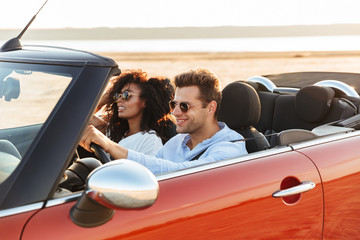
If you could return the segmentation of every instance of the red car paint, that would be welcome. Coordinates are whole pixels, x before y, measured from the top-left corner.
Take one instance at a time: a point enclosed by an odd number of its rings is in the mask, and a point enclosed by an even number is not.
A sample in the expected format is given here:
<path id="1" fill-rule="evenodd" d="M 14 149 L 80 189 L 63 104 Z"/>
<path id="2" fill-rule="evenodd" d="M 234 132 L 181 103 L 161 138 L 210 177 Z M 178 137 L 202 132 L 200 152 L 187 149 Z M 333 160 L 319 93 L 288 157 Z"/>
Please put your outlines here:
<path id="1" fill-rule="evenodd" d="M 319 175 L 315 166 L 307 157 L 299 153 L 292 151 L 267 157 L 250 160 L 188 175 L 160 181 L 160 196 L 154 205 L 144 210 L 117 210 L 112 220 L 101 226 L 93 228 L 83 228 L 74 224 L 69 217 L 69 212 L 74 203 L 69 203 L 44 209 L 35 215 L 25 228 L 23 239 L 33 239 L 38 237 L 39 231 L 44 239 L 149 239 L 182 239 L 186 238 L 197 239 L 277 239 L 283 236 L 290 237 L 287 239 L 321 239 L 323 223 L 323 192 Z M 313 190 L 303 193 L 299 201 L 291 205 L 287 204 L 280 198 L 273 198 L 272 194 L 279 189 L 283 179 L 290 176 L 296 177 L 301 181 L 312 181 L 317 184 Z"/>

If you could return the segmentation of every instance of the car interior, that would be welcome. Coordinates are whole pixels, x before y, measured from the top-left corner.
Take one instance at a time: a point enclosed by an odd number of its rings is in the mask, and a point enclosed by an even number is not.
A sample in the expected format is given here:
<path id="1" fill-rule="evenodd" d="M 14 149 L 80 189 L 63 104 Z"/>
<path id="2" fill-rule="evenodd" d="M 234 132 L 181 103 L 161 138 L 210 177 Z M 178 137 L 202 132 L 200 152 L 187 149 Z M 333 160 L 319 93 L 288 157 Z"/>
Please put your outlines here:
<path id="1" fill-rule="evenodd" d="M 249 153 L 267 149 L 271 146 L 268 141 L 264 136 L 263 133 L 259 132 L 254 126 L 259 122 L 261 114 L 261 105 L 259 97 L 255 89 L 246 83 L 240 82 L 234 82 L 225 87 L 222 92 L 222 99 L 219 112 L 218 120 L 226 123 L 228 127 L 240 133 L 245 139 L 246 148 Z"/>
<path id="2" fill-rule="evenodd" d="M 341 132 L 352 131 L 358 129 L 358 109 L 360 102 L 359 96 L 348 95 L 343 83 L 337 87 L 322 85 L 316 85 L 306 86 L 300 89 L 290 88 L 278 88 L 268 79 L 262 77 L 260 82 L 257 78 L 253 81 L 237 81 L 229 84 L 223 90 L 223 98 L 218 119 L 225 122 L 229 127 L 243 135 L 246 140 L 246 146 L 249 153 L 274 147 L 281 146 L 313 139 L 323 136 Z"/>
<path id="3" fill-rule="evenodd" d="M 300 89 L 276 87 L 269 79 L 262 77 L 243 81 L 238 81 L 228 84 L 222 91 L 223 98 L 218 116 L 219 120 L 224 122 L 232 129 L 238 132 L 244 137 L 248 153 L 254 153 L 260 151 L 314 139 L 333 134 L 349 132 L 360 129 L 360 117 L 358 110 L 360 103 L 360 96 L 349 93 L 349 85 L 329 86 L 326 82 L 319 85 L 306 86 Z M 0 182 L 4 181 L 16 167 L 42 125 L 42 123 L 18 128 L 4 129 L 0 131 L 0 153 L 2 157 L 0 164 Z M 93 161 L 93 157 L 75 155 L 73 164 L 67 169 L 68 181 L 62 181 L 60 187 L 73 191 L 81 190 L 88 174 L 101 163 Z M 165 124 L 169 138 L 176 134 L 174 123 L 170 121 Z M 86 173 L 79 177 L 77 172 Z"/>

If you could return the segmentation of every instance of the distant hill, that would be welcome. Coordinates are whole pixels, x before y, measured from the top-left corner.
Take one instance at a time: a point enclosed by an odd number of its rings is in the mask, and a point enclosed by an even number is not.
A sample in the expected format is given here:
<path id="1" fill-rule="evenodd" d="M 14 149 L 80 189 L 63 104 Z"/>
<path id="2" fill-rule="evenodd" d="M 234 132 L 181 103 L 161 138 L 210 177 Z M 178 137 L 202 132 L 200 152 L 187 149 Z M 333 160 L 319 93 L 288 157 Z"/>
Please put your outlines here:
<path id="1" fill-rule="evenodd" d="M 298 36 L 318 36 L 341 35 L 360 35 L 360 24 L 334 24 L 332 25 L 309 25 L 287 26 L 265 26 L 237 27 L 233 26 L 213 27 L 180 27 L 158 28 L 99 28 L 79 29 L 75 28 L 55 29 L 33 29 L 29 28 L 22 39 L 33 40 L 104 40 L 127 39 L 154 39 L 199 38 L 236 38 L 259 37 L 275 37 Z M 21 31 L 21 29 L 0 29 L 0 39 L 5 40 L 17 36 Z"/>

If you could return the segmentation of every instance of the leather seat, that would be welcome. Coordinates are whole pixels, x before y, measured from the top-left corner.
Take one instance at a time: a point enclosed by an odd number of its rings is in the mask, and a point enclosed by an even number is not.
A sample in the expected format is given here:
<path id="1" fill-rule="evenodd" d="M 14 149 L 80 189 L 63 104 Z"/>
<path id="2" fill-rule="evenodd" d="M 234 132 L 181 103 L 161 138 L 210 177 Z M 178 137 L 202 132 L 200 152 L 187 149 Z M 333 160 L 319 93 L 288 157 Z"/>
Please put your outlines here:
<path id="1" fill-rule="evenodd" d="M 334 89 L 328 87 L 314 86 L 308 86 L 299 90 L 299 91 L 296 95 L 295 107 L 298 118 L 299 117 L 304 121 L 315 125 L 314 127 L 327 123 L 339 120 L 345 119 L 356 114 L 357 112 L 357 107 L 348 100 L 344 98 L 340 98 L 336 96 Z"/>
<path id="2" fill-rule="evenodd" d="M 337 97 L 335 92 L 332 88 L 312 85 L 313 86 L 307 86 L 299 90 L 296 96 L 280 96 L 277 100 L 277 108 L 279 111 L 274 116 L 274 121 L 277 125 L 273 129 L 279 132 L 276 138 L 276 145 L 284 145 L 313 139 L 319 137 L 314 133 L 311 130 L 321 125 L 345 119 L 356 114 L 357 110 L 356 106 L 346 99 Z M 284 101 L 280 104 L 280 100 L 284 100 L 291 97 L 293 101 L 287 101 L 287 106 Z M 273 146 L 273 142 L 271 140 L 271 146 Z"/>
<path id="3" fill-rule="evenodd" d="M 219 113 L 218 120 L 226 123 L 228 127 L 240 133 L 246 140 L 246 147 L 248 152 L 250 153 L 266 149 L 270 147 L 269 143 L 261 132 L 257 131 L 253 126 L 258 123 L 260 118 L 261 108 L 259 97 L 254 88 L 248 84 L 243 82 L 233 82 L 225 87 L 222 92 L 222 99 Z"/>

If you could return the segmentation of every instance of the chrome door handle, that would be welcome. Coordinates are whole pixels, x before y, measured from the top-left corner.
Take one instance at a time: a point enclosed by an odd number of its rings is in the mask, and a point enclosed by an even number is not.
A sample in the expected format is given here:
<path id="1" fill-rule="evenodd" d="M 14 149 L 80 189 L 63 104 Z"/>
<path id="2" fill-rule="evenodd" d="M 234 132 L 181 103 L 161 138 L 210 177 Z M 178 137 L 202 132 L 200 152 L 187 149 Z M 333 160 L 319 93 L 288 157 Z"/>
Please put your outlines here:
<path id="1" fill-rule="evenodd" d="M 316 184 L 310 181 L 305 181 L 300 184 L 296 186 L 287 189 L 275 191 L 272 195 L 275 199 L 276 198 L 284 197 L 301 193 L 306 192 L 312 189 L 316 186 Z"/>

